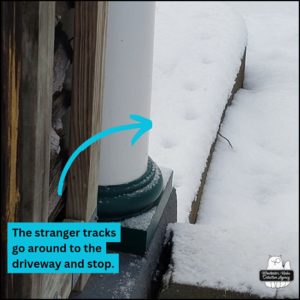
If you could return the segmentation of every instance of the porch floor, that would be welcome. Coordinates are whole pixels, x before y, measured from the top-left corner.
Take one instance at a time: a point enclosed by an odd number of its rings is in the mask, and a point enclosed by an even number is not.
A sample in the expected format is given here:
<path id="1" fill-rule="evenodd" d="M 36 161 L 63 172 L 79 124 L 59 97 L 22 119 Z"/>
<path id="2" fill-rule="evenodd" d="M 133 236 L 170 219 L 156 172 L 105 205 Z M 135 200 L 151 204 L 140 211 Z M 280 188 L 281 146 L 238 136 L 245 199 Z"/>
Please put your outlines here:
<path id="1" fill-rule="evenodd" d="M 197 224 L 174 224 L 169 227 L 174 232 L 173 243 L 172 265 L 165 276 L 166 287 L 160 297 L 219 298 L 243 297 L 299 298 L 298 223 L 299 219 L 298 180 L 298 107 L 298 68 L 295 63 L 298 59 L 298 3 L 259 3 L 255 6 L 247 3 L 237 3 L 230 4 L 244 15 L 248 30 L 248 40 L 244 88 L 238 92 L 227 112 L 220 133 L 229 140 L 232 146 L 224 138 L 219 138 L 208 174 L 198 217 Z M 259 280 L 259 271 L 268 268 L 269 255 L 278 257 L 282 256 L 282 265 L 289 261 L 295 279 L 286 287 L 278 289 L 268 287 Z"/>

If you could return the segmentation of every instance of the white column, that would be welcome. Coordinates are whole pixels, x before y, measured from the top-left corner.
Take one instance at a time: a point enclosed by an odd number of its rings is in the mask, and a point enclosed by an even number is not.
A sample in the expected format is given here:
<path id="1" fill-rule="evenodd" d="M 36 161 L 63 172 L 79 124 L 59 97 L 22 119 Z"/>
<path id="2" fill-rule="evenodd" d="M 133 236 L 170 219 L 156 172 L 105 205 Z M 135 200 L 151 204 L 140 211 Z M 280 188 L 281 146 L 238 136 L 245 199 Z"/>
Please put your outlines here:
<path id="1" fill-rule="evenodd" d="M 104 85 L 104 97 L 102 111 L 102 123 L 101 130 L 120 125 L 128 124 L 133 122 L 129 117 L 130 114 L 138 114 L 148 118 L 150 115 L 150 110 L 152 79 L 153 47 L 155 10 L 155 2 L 125 1 L 119 1 L 117 2 L 109 2 L 108 8 L 107 34 Z M 115 134 L 103 139 L 100 144 L 100 167 L 99 186 L 116 185 L 130 182 L 143 175 L 147 168 L 148 154 L 148 133 L 143 136 L 133 147 L 130 142 L 135 130 Z"/>

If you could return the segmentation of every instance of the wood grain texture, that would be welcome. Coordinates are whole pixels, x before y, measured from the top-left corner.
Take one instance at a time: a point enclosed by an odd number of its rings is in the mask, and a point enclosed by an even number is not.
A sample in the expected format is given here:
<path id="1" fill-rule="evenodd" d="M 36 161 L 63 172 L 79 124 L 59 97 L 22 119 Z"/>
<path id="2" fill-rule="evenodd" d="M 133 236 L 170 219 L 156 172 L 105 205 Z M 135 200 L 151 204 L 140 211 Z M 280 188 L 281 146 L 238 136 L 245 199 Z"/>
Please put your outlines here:
<path id="1" fill-rule="evenodd" d="M 100 113 L 102 100 L 103 80 L 103 63 L 104 59 L 107 6 L 107 2 L 77 1 L 75 5 L 74 51 L 73 74 L 73 84 L 70 119 L 70 154 L 82 143 L 100 130 Z M 100 149 L 98 142 L 80 154 L 73 164 L 69 172 L 67 188 L 67 201 L 66 218 L 77 220 L 89 221 L 96 208 L 99 153 Z"/>
<path id="2" fill-rule="evenodd" d="M 18 166 L 17 167 L 18 149 L 19 107 L 19 100 L 20 78 L 21 67 L 19 51 L 19 37 L 18 32 L 20 29 L 16 21 L 18 12 L 18 8 L 15 2 L 1 2 L 1 57 L 2 61 L 7 63 L 1 63 L 1 134 L 1 229 L 1 298 L 6 298 L 14 296 L 14 276 L 10 274 L 6 274 L 7 256 L 7 222 L 19 221 L 19 216 L 18 209 L 20 201 L 19 189 Z"/>
<path id="3" fill-rule="evenodd" d="M 74 51 L 73 72 L 73 84 L 70 121 L 70 147 L 71 153 L 82 143 L 90 137 L 100 131 L 102 101 L 103 91 L 103 76 L 106 32 L 107 6 L 107 2 L 77 1 L 75 5 Z M 69 172 L 67 188 L 67 197 L 66 218 L 77 220 L 90 221 L 93 214 L 97 207 L 98 175 L 100 148 L 99 143 L 95 143 L 81 154 L 73 164 Z M 75 284 L 74 289 L 78 291 L 83 289 L 90 275 L 88 274 L 81 274 L 78 280 L 72 280 Z"/>
<path id="4" fill-rule="evenodd" d="M 50 134 L 52 102 L 53 60 L 54 46 L 55 2 L 50 1 L 48 2 L 22 2 L 22 65 L 21 101 L 22 105 L 21 122 L 22 129 L 21 168 L 22 172 L 21 189 L 22 198 L 21 205 L 21 217 L 22 221 L 48 221 L 49 175 L 50 153 Z M 27 298 L 45 297 L 44 292 L 45 282 L 47 275 L 34 274 L 30 275 L 23 275 L 23 286 L 22 296 Z"/>
<path id="5" fill-rule="evenodd" d="M 45 274 L 44 277 L 45 282 L 44 283 L 43 294 L 42 298 L 47 299 L 67 299 L 69 296 L 71 292 L 72 286 L 72 274 Z"/>
<path id="6" fill-rule="evenodd" d="M 1 94 L 1 147 L 6 155 L 1 156 L 1 171 L 4 179 L 1 194 L 1 248 L 6 242 L 6 226 L 8 221 L 46 221 L 48 217 L 49 169 L 50 152 L 49 141 L 50 117 L 52 97 L 51 93 L 54 40 L 55 2 L 22 2 L 9 1 L 1 3 L 1 38 L 2 42 L 1 57 L 5 63 L 1 64 L 1 71 L 3 87 Z M 1 292 L 7 297 L 16 298 L 36 298 L 42 296 L 43 288 L 43 276 L 30 274 L 24 275 L 5 275 L 6 265 L 1 270 Z M 6 252 L 0 256 L 6 261 Z"/>
<path id="7" fill-rule="evenodd" d="M 71 274 L 51 275 L 28 274 L 24 275 L 7 275 L 4 271 L 6 267 L 6 225 L 8 221 L 47 221 L 48 217 L 50 142 L 49 133 L 51 123 L 52 77 L 54 39 L 55 2 L 11 2 L 1 3 L 1 45 L 1 57 L 9 63 L 1 65 L 1 73 L 3 80 L 1 108 L 1 149 L 4 154 L 1 158 L 1 174 L 4 178 L 1 188 L 1 252 L 5 257 L 1 259 L 1 296 L 16 298 L 30 298 L 67 297 L 74 282 Z M 76 40 L 77 58 L 73 98 L 71 140 L 74 149 L 87 138 L 99 130 L 102 89 L 102 77 L 106 12 L 106 2 L 76 2 L 77 9 L 76 22 L 77 35 Z M 99 155 L 99 148 L 95 145 L 86 152 L 78 162 L 79 177 L 72 182 L 69 195 L 68 215 L 73 219 L 87 220 L 96 207 L 96 183 Z"/>
<path id="8" fill-rule="evenodd" d="M 46 221 L 48 216 L 49 176 L 50 152 L 50 145 L 49 136 L 51 125 L 53 63 L 54 41 L 55 2 L 22 2 L 22 25 L 23 29 L 22 38 L 22 71 L 21 94 L 22 110 L 21 114 L 22 134 L 21 142 L 22 144 L 21 163 L 22 171 L 27 174 L 22 177 L 22 221 Z"/>

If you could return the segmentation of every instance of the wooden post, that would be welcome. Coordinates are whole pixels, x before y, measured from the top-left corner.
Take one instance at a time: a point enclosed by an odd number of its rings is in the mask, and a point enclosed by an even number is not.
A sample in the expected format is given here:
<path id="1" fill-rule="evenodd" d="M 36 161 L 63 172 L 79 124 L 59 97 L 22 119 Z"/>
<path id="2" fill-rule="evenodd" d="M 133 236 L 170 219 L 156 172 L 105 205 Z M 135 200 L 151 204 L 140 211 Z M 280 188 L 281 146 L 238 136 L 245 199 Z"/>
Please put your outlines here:
<path id="1" fill-rule="evenodd" d="M 93 135 L 100 131 L 102 98 L 103 90 L 103 77 L 106 27 L 107 7 L 107 2 L 101 1 L 75 1 L 74 47 L 73 74 L 73 82 L 70 121 L 70 154 L 82 143 Z M 100 150 L 99 143 L 96 143 L 82 153 L 74 162 L 69 172 L 67 184 L 66 218 L 70 220 L 85 221 L 90 221 L 97 208 L 98 174 L 98 169 Z M 90 275 L 82 273 L 76 283 L 75 290 L 82 290 L 86 283 Z M 73 280 L 75 285 L 76 280 Z"/>
<path id="2" fill-rule="evenodd" d="M 5 298 L 49 298 L 68 297 L 74 283 L 72 274 L 28 274 L 12 275 L 6 274 L 7 255 L 6 251 L 7 241 L 7 222 L 26 221 L 47 222 L 48 216 L 50 147 L 49 140 L 51 124 L 52 84 L 52 77 L 54 46 L 55 2 L 6 1 L 1 3 L 1 56 L 3 63 L 1 67 L 2 86 L 1 91 L 1 179 L 1 296 Z M 107 2 L 84 2 L 78 1 L 75 10 L 75 28 L 74 86 L 71 117 L 71 152 L 82 142 L 100 129 L 100 116 L 102 92 L 102 80 Z M 88 221 L 96 208 L 99 149 L 99 145 L 94 145 L 79 157 L 71 169 L 68 185 L 67 211 L 66 218 Z M 78 285 L 82 288 L 88 276 L 79 279 Z"/>
<path id="3" fill-rule="evenodd" d="M 70 125 L 70 153 L 72 153 L 80 144 L 93 135 L 100 131 L 100 114 L 102 99 L 104 52 L 107 2 L 81 1 L 75 1 L 75 8 L 74 49 L 73 76 L 73 86 L 71 106 Z M 89 221 L 95 210 L 97 201 L 99 149 L 99 143 L 96 143 L 80 154 L 73 164 L 69 172 L 67 184 L 67 199 L 66 218 L 71 219 L 85 221 Z"/>
<path id="4" fill-rule="evenodd" d="M 52 92 L 52 76 L 54 44 L 55 8 L 55 2 L 24 2 L 7 1 L 1 3 L 1 39 L 2 43 L 1 52 L 2 63 L 1 68 L 1 74 L 3 85 L 1 93 L 1 150 L 5 153 L 1 157 L 1 173 L 3 180 L 3 187 L 1 193 L 1 253 L 5 253 L 1 270 L 6 270 L 7 222 L 20 221 L 47 221 L 48 215 L 49 173 L 49 134 L 51 118 Z M 5 285 L 0 289 L 4 297 L 13 297 L 33 298 L 42 297 L 43 277 L 38 275 L 9 275 L 1 271 L 1 283 Z"/>
<path id="5" fill-rule="evenodd" d="M 16 23 L 17 5 L 12 2 L 1 2 L 1 56 L 2 62 L 7 62 L 1 64 L 1 107 L 0 111 L 1 115 L 1 180 L 1 264 L 1 298 L 6 298 L 13 297 L 14 293 L 12 291 L 14 279 L 13 275 L 6 274 L 7 266 L 7 222 L 11 222 L 19 220 L 18 208 L 19 202 L 19 186 L 17 170 L 18 135 L 19 115 L 19 95 L 20 73 L 20 62 L 17 53 L 19 47 L 19 41 L 17 37 L 17 33 L 20 28 Z"/>

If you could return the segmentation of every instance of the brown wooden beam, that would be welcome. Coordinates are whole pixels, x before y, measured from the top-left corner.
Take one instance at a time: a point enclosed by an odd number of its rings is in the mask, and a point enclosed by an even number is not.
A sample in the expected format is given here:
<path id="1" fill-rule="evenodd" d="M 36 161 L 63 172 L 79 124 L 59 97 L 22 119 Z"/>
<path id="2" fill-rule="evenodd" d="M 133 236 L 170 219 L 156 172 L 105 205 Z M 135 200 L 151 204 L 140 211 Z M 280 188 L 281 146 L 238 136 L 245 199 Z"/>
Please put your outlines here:
<path id="1" fill-rule="evenodd" d="M 1 191 L 1 269 L 1 298 L 7 298 L 13 295 L 13 275 L 6 274 L 7 266 L 7 222 L 19 221 L 18 207 L 20 199 L 19 192 L 19 181 L 17 169 L 18 144 L 19 108 L 19 97 L 20 75 L 21 70 L 20 61 L 18 50 L 20 49 L 20 41 L 18 38 L 18 33 L 20 29 L 20 24 L 16 24 L 16 19 L 18 12 L 18 8 L 15 2 L 1 2 L 1 61 L 1 107 L 0 111 L 1 115 Z"/>
<path id="2" fill-rule="evenodd" d="M 2 84 L 1 97 L 1 148 L 2 152 L 1 159 L 1 175 L 2 179 L 1 196 L 1 296 L 11 298 L 36 298 L 42 296 L 43 277 L 38 275 L 6 275 L 6 266 L 7 222 L 22 221 L 46 221 L 48 217 L 49 171 L 49 133 L 51 121 L 52 85 L 52 75 L 54 42 L 55 2 L 6 1 L 1 3 L 1 56 L 2 60 L 1 69 Z"/>
<path id="3" fill-rule="evenodd" d="M 103 91 L 103 76 L 105 47 L 107 8 L 107 2 L 103 1 L 75 1 L 74 51 L 73 72 L 73 82 L 70 121 L 70 154 L 82 143 L 93 135 L 100 131 L 102 99 Z M 97 205 L 98 177 L 100 147 L 98 142 L 83 152 L 76 160 L 69 171 L 67 189 L 66 218 L 73 220 L 90 221 L 92 216 L 96 210 Z M 88 274 L 81 274 L 74 288 L 77 290 L 82 290 L 86 283 L 90 275 Z"/>
<path id="4" fill-rule="evenodd" d="M 70 154 L 82 143 L 100 130 L 100 125 L 103 83 L 103 66 L 104 62 L 107 2 L 83 1 L 75 1 L 74 49 L 73 74 L 73 82 L 70 121 Z M 73 164 L 68 174 L 66 219 L 89 221 L 96 208 L 97 198 L 97 187 L 100 144 L 96 143 L 80 154 Z"/>

